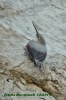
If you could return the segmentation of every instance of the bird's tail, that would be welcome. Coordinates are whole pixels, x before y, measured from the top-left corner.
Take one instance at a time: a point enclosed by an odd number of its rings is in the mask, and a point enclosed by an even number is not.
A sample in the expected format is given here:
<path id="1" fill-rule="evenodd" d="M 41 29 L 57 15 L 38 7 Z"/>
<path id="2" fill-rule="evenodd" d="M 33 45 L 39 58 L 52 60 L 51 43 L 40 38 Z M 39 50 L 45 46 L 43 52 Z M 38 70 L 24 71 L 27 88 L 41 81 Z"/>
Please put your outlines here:
<path id="1" fill-rule="evenodd" d="M 40 43 L 45 45 L 46 43 L 44 38 L 43 37 L 37 30 L 35 22 L 32 21 L 32 23 L 36 31 L 36 35 L 39 41 L 40 42 L 42 42 Z"/>

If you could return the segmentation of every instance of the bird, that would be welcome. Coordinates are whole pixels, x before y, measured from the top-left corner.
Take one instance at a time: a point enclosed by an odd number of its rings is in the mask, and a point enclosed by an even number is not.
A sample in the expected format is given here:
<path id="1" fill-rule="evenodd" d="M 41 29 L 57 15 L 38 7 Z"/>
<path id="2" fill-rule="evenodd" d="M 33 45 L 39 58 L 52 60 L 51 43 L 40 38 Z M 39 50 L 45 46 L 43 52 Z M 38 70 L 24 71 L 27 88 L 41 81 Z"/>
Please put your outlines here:
<path id="1" fill-rule="evenodd" d="M 46 42 L 42 35 L 37 31 L 36 24 L 33 20 L 32 23 L 36 31 L 36 35 L 38 39 L 38 41 L 33 40 L 29 40 L 29 41 L 25 47 L 25 49 L 28 55 L 30 60 L 33 61 L 35 66 L 39 66 L 39 68 L 41 68 L 43 64 L 43 62 L 45 59 L 47 55 L 47 51 Z"/>

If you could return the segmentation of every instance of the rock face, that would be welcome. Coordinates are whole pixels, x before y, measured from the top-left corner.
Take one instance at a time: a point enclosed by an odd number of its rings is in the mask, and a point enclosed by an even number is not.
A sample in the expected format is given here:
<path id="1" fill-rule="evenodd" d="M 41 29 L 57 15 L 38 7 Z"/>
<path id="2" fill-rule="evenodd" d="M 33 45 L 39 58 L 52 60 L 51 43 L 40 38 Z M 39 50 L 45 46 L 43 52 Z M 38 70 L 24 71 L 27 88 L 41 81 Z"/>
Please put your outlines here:
<path id="1" fill-rule="evenodd" d="M 30 99 L 37 100 L 66 100 L 66 0 L 22 0 L 12 0 L 0 0 L 0 99 L 3 100 L 32 100 Z M 35 30 L 32 24 L 32 21 L 36 22 L 38 26 L 37 27 L 39 31 L 44 37 L 46 39 L 47 49 L 48 52 L 47 57 L 44 63 L 44 68 L 43 66 L 42 71 L 37 67 L 34 67 L 33 63 L 30 61 L 26 55 L 24 55 L 24 47 L 28 42 L 29 40 L 33 39 L 37 40 Z M 22 96 L 24 94 L 32 94 L 32 96 Z M 48 96 L 42 96 L 39 94 L 48 94 Z M 16 96 L 17 95 L 18 95 L 21 94 L 21 96 Z M 51 96 L 49 95 L 50 93 L 51 95 Z"/>

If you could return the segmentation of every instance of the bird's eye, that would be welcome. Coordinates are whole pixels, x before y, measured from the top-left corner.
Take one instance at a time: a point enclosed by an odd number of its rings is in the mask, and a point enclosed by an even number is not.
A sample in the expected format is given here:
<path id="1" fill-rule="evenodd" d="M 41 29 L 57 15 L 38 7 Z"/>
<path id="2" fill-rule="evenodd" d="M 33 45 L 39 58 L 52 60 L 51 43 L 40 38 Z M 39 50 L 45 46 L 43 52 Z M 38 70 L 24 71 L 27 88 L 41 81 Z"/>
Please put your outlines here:
<path id="1" fill-rule="evenodd" d="M 38 36 L 37 36 L 38 38 L 40 37 Z"/>

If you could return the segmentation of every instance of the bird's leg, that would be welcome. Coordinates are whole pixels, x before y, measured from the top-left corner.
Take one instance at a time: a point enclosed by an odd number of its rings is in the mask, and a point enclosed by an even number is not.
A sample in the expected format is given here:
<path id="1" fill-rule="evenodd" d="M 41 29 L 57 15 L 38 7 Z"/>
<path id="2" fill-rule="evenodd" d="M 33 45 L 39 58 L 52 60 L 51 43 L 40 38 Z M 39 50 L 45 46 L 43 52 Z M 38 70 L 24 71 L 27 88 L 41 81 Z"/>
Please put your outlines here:
<path id="1" fill-rule="evenodd" d="M 34 65 L 36 68 L 37 65 L 36 60 L 34 60 Z"/>
<path id="2" fill-rule="evenodd" d="M 37 65 L 41 70 L 42 64 L 40 61 L 38 61 Z"/>
<path id="3" fill-rule="evenodd" d="M 39 66 L 40 70 L 41 68 L 41 63 Z"/>
<path id="4" fill-rule="evenodd" d="M 32 56 L 29 54 L 29 59 L 32 61 L 34 61 Z"/>

